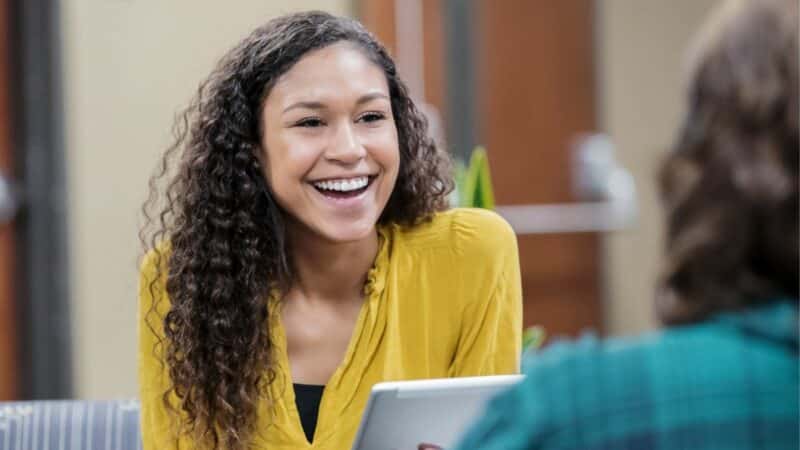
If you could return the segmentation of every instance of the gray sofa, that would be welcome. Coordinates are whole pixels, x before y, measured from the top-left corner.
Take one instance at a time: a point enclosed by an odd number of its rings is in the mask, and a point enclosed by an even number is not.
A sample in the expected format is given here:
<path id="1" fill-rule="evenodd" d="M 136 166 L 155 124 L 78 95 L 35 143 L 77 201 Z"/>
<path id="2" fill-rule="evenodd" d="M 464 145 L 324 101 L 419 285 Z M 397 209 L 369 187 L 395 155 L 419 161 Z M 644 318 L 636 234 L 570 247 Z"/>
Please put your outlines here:
<path id="1" fill-rule="evenodd" d="M 140 450 L 142 447 L 139 428 L 139 404 L 136 400 L 91 401 L 73 400 L 69 401 L 46 401 L 0 402 L 0 450 Z"/>

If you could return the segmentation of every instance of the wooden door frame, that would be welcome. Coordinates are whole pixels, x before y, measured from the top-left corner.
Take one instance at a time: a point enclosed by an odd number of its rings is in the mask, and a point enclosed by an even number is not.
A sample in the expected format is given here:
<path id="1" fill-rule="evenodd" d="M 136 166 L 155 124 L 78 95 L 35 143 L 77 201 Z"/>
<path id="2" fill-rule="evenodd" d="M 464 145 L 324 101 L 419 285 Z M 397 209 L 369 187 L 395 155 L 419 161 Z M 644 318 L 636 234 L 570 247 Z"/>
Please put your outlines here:
<path id="1" fill-rule="evenodd" d="M 16 264 L 14 242 L 15 229 L 13 220 L 6 224 L 0 223 L 0 331 L 0 392 L 0 400 L 14 400 L 19 398 L 19 370 L 17 305 L 15 292 Z M 11 136 L 11 90 L 10 85 L 11 61 L 10 48 L 11 36 L 9 31 L 11 23 L 9 0 L 0 0 L 0 174 L 10 179 L 15 176 Z"/>

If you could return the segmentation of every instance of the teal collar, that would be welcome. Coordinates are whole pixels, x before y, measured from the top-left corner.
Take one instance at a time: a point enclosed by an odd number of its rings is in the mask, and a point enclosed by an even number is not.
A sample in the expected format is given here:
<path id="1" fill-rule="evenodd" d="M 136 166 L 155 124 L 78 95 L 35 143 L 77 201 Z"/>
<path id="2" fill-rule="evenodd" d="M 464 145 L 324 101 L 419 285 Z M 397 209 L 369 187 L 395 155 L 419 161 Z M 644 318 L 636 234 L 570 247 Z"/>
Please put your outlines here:
<path id="1" fill-rule="evenodd" d="M 746 333 L 781 342 L 797 351 L 798 347 L 800 320 L 798 316 L 798 299 L 777 299 L 768 303 L 748 308 L 740 311 L 723 313 L 712 320 L 735 327 Z"/>

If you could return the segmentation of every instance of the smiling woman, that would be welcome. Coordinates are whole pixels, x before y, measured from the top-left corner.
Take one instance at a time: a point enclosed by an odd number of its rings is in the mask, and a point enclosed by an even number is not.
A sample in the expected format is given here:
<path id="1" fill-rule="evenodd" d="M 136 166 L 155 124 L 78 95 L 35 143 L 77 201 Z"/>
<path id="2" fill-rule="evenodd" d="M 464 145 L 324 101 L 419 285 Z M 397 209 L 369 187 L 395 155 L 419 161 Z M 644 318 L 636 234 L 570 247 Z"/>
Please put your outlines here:
<path id="1" fill-rule="evenodd" d="M 191 448 L 244 449 L 349 448 L 372 385 L 380 381 L 516 373 L 521 343 L 521 294 L 516 240 L 509 226 L 493 212 L 447 208 L 446 198 L 452 186 L 447 155 L 430 138 L 425 120 L 411 100 L 385 49 L 357 22 L 316 11 L 280 17 L 255 30 L 221 60 L 177 125 L 177 138 L 151 182 L 150 199 L 143 208 L 149 221 L 141 235 L 146 251 L 140 284 L 139 373 L 141 387 L 143 440 L 145 449 Z M 170 170 L 174 158 L 179 157 L 177 171 Z"/>

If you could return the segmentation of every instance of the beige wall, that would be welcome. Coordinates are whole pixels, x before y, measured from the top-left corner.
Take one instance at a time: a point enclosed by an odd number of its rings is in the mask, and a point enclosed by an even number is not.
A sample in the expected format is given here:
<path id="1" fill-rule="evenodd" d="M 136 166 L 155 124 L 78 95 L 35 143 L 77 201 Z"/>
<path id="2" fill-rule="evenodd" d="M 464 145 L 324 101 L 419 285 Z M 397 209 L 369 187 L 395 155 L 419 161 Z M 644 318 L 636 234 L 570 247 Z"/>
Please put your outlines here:
<path id="1" fill-rule="evenodd" d="M 239 0 L 232 2 L 177 0 L 67 0 L 62 3 L 64 84 L 66 112 L 66 140 L 68 173 L 71 284 L 76 395 L 80 397 L 103 398 L 136 395 L 136 302 L 139 207 L 145 196 L 147 179 L 161 152 L 169 142 L 170 128 L 174 114 L 184 104 L 221 54 L 257 25 L 278 14 L 299 9 L 321 9 L 342 14 L 350 14 L 351 0 Z"/>
<path id="2" fill-rule="evenodd" d="M 652 310 L 653 289 L 659 268 L 658 263 L 661 253 L 662 218 L 655 189 L 654 178 L 659 160 L 670 145 L 681 118 L 682 108 L 682 89 L 685 48 L 707 13 L 719 0 L 599 0 L 597 4 L 599 82 L 601 126 L 614 137 L 620 161 L 632 171 L 638 187 L 640 215 L 639 222 L 634 229 L 609 236 L 605 241 L 605 257 L 607 312 L 606 323 L 611 334 L 628 334 L 652 328 L 655 323 Z"/>

